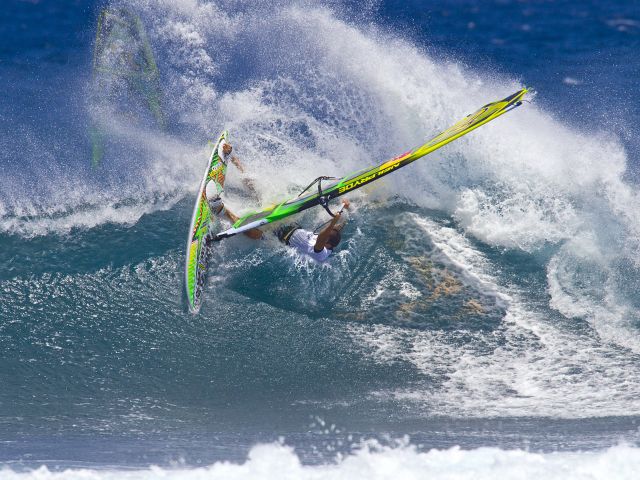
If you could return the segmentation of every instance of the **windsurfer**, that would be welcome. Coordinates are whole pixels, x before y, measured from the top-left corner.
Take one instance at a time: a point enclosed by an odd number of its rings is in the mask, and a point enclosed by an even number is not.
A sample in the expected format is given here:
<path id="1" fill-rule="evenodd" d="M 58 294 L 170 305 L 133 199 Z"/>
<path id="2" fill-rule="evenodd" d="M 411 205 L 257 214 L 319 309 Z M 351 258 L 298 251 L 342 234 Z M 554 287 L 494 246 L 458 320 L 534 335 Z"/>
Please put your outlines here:
<path id="1" fill-rule="evenodd" d="M 342 208 L 318 234 L 304 229 L 296 224 L 282 226 L 275 232 L 280 241 L 293 248 L 298 252 L 320 263 L 325 262 L 341 241 L 341 232 L 347 220 L 342 216 Z M 342 199 L 343 209 L 350 209 L 350 202 L 346 199 Z"/>
<path id="2" fill-rule="evenodd" d="M 218 155 L 222 164 L 220 172 L 216 178 L 210 178 L 205 187 L 205 193 L 210 210 L 214 215 L 219 217 L 224 215 L 234 224 L 239 218 L 226 208 L 222 199 L 222 194 L 224 191 L 224 184 L 226 168 L 229 162 L 233 163 L 241 173 L 245 172 L 244 166 L 236 155 L 233 154 L 233 146 L 224 139 L 218 144 Z M 258 239 L 262 237 L 262 232 L 256 229 L 244 233 L 251 238 Z M 243 182 L 247 188 L 251 191 L 254 196 L 257 196 L 254 186 L 250 179 L 245 178 Z"/>

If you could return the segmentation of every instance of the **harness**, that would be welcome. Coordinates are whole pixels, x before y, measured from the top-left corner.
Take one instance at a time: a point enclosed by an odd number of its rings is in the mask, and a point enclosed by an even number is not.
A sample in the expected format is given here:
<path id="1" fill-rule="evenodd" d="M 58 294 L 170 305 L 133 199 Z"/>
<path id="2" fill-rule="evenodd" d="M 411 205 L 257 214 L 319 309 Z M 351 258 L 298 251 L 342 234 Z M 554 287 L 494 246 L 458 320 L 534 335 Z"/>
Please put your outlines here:
<path id="1" fill-rule="evenodd" d="M 282 227 L 277 233 L 278 239 L 284 243 L 288 246 L 289 245 L 289 241 L 294 232 L 301 228 L 301 226 L 295 223 L 291 225 L 286 225 Z"/>

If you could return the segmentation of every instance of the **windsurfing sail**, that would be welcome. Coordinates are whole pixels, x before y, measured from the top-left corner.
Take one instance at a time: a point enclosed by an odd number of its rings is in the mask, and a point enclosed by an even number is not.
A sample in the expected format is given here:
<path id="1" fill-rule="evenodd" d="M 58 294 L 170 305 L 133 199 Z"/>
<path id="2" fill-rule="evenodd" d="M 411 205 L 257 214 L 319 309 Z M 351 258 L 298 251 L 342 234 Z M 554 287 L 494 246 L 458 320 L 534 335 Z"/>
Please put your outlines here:
<path id="1" fill-rule="evenodd" d="M 358 171 L 339 179 L 333 179 L 328 185 L 322 185 L 323 180 L 329 180 L 330 176 L 317 178 L 318 190 L 286 201 L 257 212 L 252 212 L 243 216 L 229 229 L 219 233 L 215 238 L 220 239 L 229 237 L 245 231 L 278 221 L 317 205 L 327 207 L 329 200 L 338 197 L 363 186 L 401 168 L 449 143 L 511 110 L 521 105 L 523 96 L 527 93 L 528 89 L 523 89 L 501 100 L 485 105 L 475 112 L 467 116 L 422 145 L 376 166 Z"/>
<path id="2" fill-rule="evenodd" d="M 162 96 L 159 73 L 154 56 L 141 19 L 134 13 L 125 8 L 109 9 L 102 10 L 98 19 L 93 61 L 93 80 L 91 102 L 97 117 L 89 128 L 93 148 L 92 163 L 98 165 L 103 157 L 106 127 L 103 123 L 110 121 L 114 116 L 136 126 L 158 127 L 164 129 L 166 124 L 161 105 Z"/>

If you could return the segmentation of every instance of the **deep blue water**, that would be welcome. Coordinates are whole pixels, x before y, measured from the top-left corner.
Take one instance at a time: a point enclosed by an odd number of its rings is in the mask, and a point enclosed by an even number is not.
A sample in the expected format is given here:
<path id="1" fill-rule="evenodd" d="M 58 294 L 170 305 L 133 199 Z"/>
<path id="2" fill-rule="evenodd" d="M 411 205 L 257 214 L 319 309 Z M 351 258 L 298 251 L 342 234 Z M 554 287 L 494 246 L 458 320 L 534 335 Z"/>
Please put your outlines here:
<path id="1" fill-rule="evenodd" d="M 493 447 L 548 452 L 604 449 L 623 442 L 637 446 L 640 387 L 640 263 L 638 103 L 633 90 L 640 71 L 640 3 L 547 1 L 350 2 L 182 2 L 7 1 L 0 14 L 0 277 L 0 463 L 18 471 L 35 467 L 141 468 L 153 464 L 193 467 L 223 460 L 242 462 L 255 444 L 284 441 L 306 465 L 333 462 L 338 451 L 349 456 L 367 438 L 389 443 L 406 435 L 419 453 L 432 449 Z M 201 314 L 188 314 L 183 292 L 184 247 L 195 193 L 208 154 L 206 142 L 226 127 L 262 196 L 258 201 L 244 194 L 238 172 L 229 169 L 229 205 L 240 212 L 306 185 L 314 176 L 352 171 L 405 151 L 481 105 L 506 96 L 524 85 L 536 91 L 530 103 L 357 196 L 341 251 L 325 269 L 302 262 L 271 239 L 255 244 L 240 237 L 224 243 L 215 251 Z M 95 106 L 115 103 L 96 87 L 92 63 L 97 18 L 102 8 L 123 6 L 141 17 L 159 69 L 167 129 L 138 124 L 134 115 L 105 113 Z M 99 124 L 106 140 L 102 165 L 92 168 L 90 126 Z M 299 221 L 312 226 L 325 220 L 322 212 L 307 212 Z"/>
<path id="2" fill-rule="evenodd" d="M 637 166 L 638 150 L 637 135 L 625 130 L 624 124 L 633 124 L 640 114 L 640 106 L 634 99 L 635 83 L 640 67 L 638 26 L 636 22 L 640 3 L 632 0 L 620 2 L 533 1 L 529 2 L 495 1 L 484 2 L 454 1 L 443 4 L 418 1 L 385 2 L 379 12 L 386 21 L 399 28 L 408 28 L 433 54 L 449 56 L 479 69 L 493 68 L 503 74 L 517 78 L 542 93 L 537 102 L 553 108 L 556 114 L 574 124 L 585 124 L 594 129 L 602 128 L 604 118 L 620 124 L 610 130 L 623 137 L 634 153 L 632 157 Z"/>

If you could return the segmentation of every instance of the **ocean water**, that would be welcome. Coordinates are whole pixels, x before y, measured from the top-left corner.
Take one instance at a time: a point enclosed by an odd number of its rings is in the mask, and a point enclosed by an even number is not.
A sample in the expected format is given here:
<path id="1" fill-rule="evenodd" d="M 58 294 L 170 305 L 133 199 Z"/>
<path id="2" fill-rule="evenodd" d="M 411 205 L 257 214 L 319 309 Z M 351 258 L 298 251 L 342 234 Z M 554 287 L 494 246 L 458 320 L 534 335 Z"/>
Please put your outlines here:
<path id="1" fill-rule="evenodd" d="M 512 478 L 636 478 L 640 467 L 640 141 L 640 107 L 633 90 L 640 71 L 640 3 L 636 1 L 348 1 L 132 0 L 5 0 L 0 17 L 0 442 L 0 478 Z M 238 213 L 298 191 L 318 175 L 339 175 L 380 162 L 417 145 L 466 114 L 525 86 L 533 90 L 524 106 L 350 197 L 354 206 L 340 250 L 326 267 L 306 263 L 270 238 L 260 242 L 236 237 L 215 247 L 201 313 L 189 315 L 183 291 L 185 245 L 194 198 L 209 153 L 207 143 L 227 128 L 247 174 L 229 168 L 227 205 Z M 160 73 L 166 129 L 97 108 L 92 58 L 99 12 L 104 8 L 125 8 L 141 18 Z M 99 124 L 107 140 L 101 166 L 91 167 L 91 126 Z M 311 227 L 327 220 L 322 210 L 301 215 L 300 222 Z M 252 179 L 260 198 L 247 195 L 242 181 Z"/>

